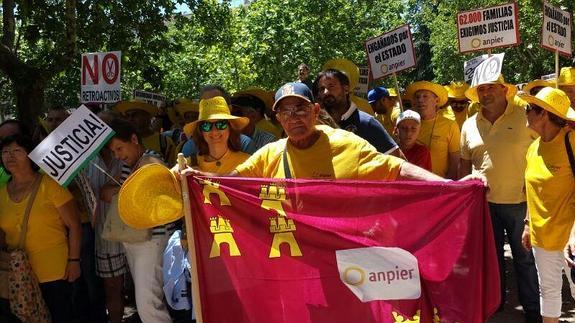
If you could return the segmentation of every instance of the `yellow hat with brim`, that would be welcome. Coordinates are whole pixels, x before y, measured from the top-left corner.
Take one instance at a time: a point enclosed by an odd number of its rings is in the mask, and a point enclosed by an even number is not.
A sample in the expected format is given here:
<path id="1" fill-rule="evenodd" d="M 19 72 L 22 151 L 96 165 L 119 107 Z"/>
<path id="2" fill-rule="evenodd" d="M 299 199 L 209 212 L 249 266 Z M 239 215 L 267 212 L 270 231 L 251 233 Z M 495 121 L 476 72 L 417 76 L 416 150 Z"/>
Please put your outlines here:
<path id="1" fill-rule="evenodd" d="M 386 88 L 388 91 L 390 97 L 398 97 L 398 95 L 395 89 L 396 88 L 392 88 L 390 87 L 391 88 Z"/>
<path id="2" fill-rule="evenodd" d="M 174 174 L 166 167 L 160 164 L 147 164 L 138 169 L 126 179 L 121 188 L 118 197 L 118 211 L 121 218 L 128 226 L 137 229 L 147 229 L 173 222 L 177 220 L 183 216 L 183 205 L 180 185 Z"/>
<path id="3" fill-rule="evenodd" d="M 199 112 L 199 101 L 197 100 L 193 100 L 186 98 L 180 98 L 174 102 L 174 107 L 177 112 L 181 115 L 183 116 L 184 113 L 189 112 Z"/>
<path id="4" fill-rule="evenodd" d="M 533 88 L 540 87 L 553 87 L 555 83 L 550 81 L 538 79 L 530 82 L 525 85 L 522 90 L 524 92 L 531 95 L 531 91 Z"/>
<path id="5" fill-rule="evenodd" d="M 433 93 L 439 98 L 439 103 L 438 101 L 437 107 L 443 107 L 447 102 L 448 98 L 448 94 L 446 89 L 442 86 L 438 84 L 426 81 L 416 81 L 418 82 L 411 83 L 406 89 L 405 95 L 407 99 L 413 102 L 415 97 L 415 93 L 421 90 L 425 90 L 429 91 Z"/>
<path id="6" fill-rule="evenodd" d="M 563 119 L 570 121 L 575 121 L 575 110 L 569 105 L 571 105 L 569 97 L 561 90 L 550 87 L 545 87 L 534 96 L 524 94 L 519 97 L 530 104 L 534 104 L 554 114 Z"/>
<path id="7" fill-rule="evenodd" d="M 571 85 L 575 85 L 575 67 L 565 67 L 561 68 L 559 77 L 558 81 L 558 85 L 565 85 L 569 86 Z"/>
<path id="8" fill-rule="evenodd" d="M 350 90 L 353 90 L 357 85 L 359 81 L 359 68 L 352 62 L 346 59 L 332 59 L 325 63 L 322 68 L 323 71 L 330 69 L 338 70 L 344 73 L 348 77 L 350 84 Z"/>
<path id="9" fill-rule="evenodd" d="M 192 136 L 195 129 L 200 122 L 211 120 L 229 120 L 231 127 L 239 131 L 249 124 L 249 119 L 246 117 L 239 117 L 231 115 L 229 107 L 224 98 L 220 96 L 208 99 L 200 100 L 199 107 L 199 117 L 196 121 L 186 124 L 183 129 L 185 134 L 189 137 Z"/>
<path id="10" fill-rule="evenodd" d="M 153 117 L 157 115 L 159 111 L 157 107 L 151 104 L 141 100 L 137 99 L 130 99 L 132 100 L 122 101 L 118 102 L 115 106 L 116 111 L 124 115 L 127 111 L 134 110 L 142 110 L 148 113 Z"/>
<path id="11" fill-rule="evenodd" d="M 467 83 L 463 82 L 452 82 L 448 85 L 444 86 L 448 94 L 448 98 L 450 99 L 463 100 L 467 100 L 467 98 L 465 95 L 465 91 L 470 87 Z"/>
<path id="12" fill-rule="evenodd" d="M 488 81 L 482 82 L 471 87 L 465 92 L 465 96 L 473 102 L 479 102 L 479 100 L 477 92 L 477 88 L 482 85 L 487 84 L 500 84 L 505 86 L 508 90 L 506 96 L 508 98 L 513 97 L 518 91 L 516 86 L 505 82 L 504 76 L 501 73 L 495 81 Z"/>
<path id="13" fill-rule="evenodd" d="M 272 108 L 274 101 L 274 94 L 271 92 L 266 91 L 260 88 L 252 87 L 251 87 L 244 90 L 236 92 L 233 96 L 234 97 L 238 97 L 242 96 L 249 95 L 253 96 L 259 99 L 264 103 L 267 110 L 272 110 Z"/>

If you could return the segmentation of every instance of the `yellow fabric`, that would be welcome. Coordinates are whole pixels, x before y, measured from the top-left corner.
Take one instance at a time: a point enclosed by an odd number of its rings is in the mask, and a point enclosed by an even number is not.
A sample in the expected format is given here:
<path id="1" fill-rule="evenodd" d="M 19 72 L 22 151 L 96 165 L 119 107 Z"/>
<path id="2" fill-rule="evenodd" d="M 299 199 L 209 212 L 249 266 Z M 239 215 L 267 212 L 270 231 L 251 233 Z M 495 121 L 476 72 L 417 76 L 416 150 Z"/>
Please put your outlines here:
<path id="1" fill-rule="evenodd" d="M 489 202 L 505 204 L 513 204 L 525 202 L 524 186 L 525 156 L 528 148 L 535 137 L 532 131 L 526 127 L 526 117 L 524 107 L 526 103 L 515 96 L 514 99 L 509 101 L 505 111 L 492 125 L 480 112 L 468 119 L 463 125 L 461 137 L 461 158 L 472 161 L 472 172 L 483 174 L 487 179 L 490 188 L 487 193 L 487 198 Z"/>
<path id="2" fill-rule="evenodd" d="M 549 142 L 542 142 L 539 137 L 530 146 L 527 152 L 527 165 L 525 175 L 527 202 L 530 218 L 531 240 L 532 244 L 549 251 L 558 251 L 563 249 L 567 242 L 575 219 L 575 179 L 571 170 L 564 143 L 566 129 L 564 127 L 554 139 Z M 571 148 L 575 151 L 575 132 L 571 130 L 570 137 Z"/>
<path id="3" fill-rule="evenodd" d="M 274 124 L 270 121 L 266 119 L 262 119 L 256 124 L 256 128 L 263 131 L 273 134 L 276 138 L 282 138 L 283 130 L 283 129 L 280 124 Z"/>
<path id="4" fill-rule="evenodd" d="M 201 171 L 202 171 L 220 174 L 227 174 L 234 170 L 235 168 L 249 158 L 250 155 L 243 152 L 239 152 L 228 150 L 224 156 L 220 160 L 221 166 L 216 166 L 217 162 L 213 161 L 209 162 L 205 161 L 203 156 L 198 156 L 197 159 L 198 165 Z"/>
<path id="5" fill-rule="evenodd" d="M 287 142 L 287 152 L 292 178 L 337 179 L 386 180 L 395 180 L 398 176 L 403 160 L 395 157 L 378 153 L 376 149 L 366 141 L 350 132 L 321 125 L 315 126 L 320 132 L 320 138 L 308 149 L 297 149 Z M 287 139 L 281 139 L 260 149 L 245 162 L 236 168 L 241 177 L 285 178 L 283 162 L 283 152 L 286 147 Z"/>
<path id="6" fill-rule="evenodd" d="M 447 106 L 441 110 L 444 117 L 451 120 L 456 121 L 458 125 L 460 130 L 461 130 L 464 122 L 470 117 L 476 113 L 478 108 L 478 104 L 470 104 L 469 106 L 460 112 L 454 111 L 451 106 Z"/>
<path id="7" fill-rule="evenodd" d="M 164 152 L 161 148 L 160 138 L 161 134 L 158 132 L 152 133 L 152 135 L 142 138 L 142 143 L 146 149 L 152 150 L 156 152 L 161 154 L 169 166 L 174 165 L 176 161 L 177 155 L 177 151 L 174 143 L 172 139 L 168 136 L 164 136 L 165 142 Z"/>
<path id="8" fill-rule="evenodd" d="M 449 164 L 449 154 L 458 152 L 460 148 L 460 131 L 456 122 L 445 117 L 438 112 L 436 118 L 428 120 L 421 120 L 421 130 L 418 139 L 419 142 L 427 146 L 431 153 L 432 165 L 432 172 L 440 176 L 445 177 L 447 173 Z"/>
<path id="9" fill-rule="evenodd" d="M 30 213 L 25 249 L 33 270 L 41 283 L 59 280 L 64 277 L 67 263 L 68 253 L 67 230 L 58 212 L 57 208 L 72 200 L 72 194 L 48 176 L 43 175 L 35 200 Z M 7 187 L 0 187 L 0 227 L 6 234 L 6 240 L 9 247 L 13 249 L 17 247 L 22 227 L 22 222 L 29 196 L 18 203 L 13 202 L 8 196 Z"/>
<path id="10" fill-rule="evenodd" d="M 397 119 L 400 113 L 401 113 L 399 105 L 395 105 L 390 111 L 386 111 L 386 113 L 385 114 L 381 114 L 375 113 L 375 117 L 383 126 L 390 136 L 391 136 L 395 139 L 397 138 L 394 134 L 394 130 Z"/>

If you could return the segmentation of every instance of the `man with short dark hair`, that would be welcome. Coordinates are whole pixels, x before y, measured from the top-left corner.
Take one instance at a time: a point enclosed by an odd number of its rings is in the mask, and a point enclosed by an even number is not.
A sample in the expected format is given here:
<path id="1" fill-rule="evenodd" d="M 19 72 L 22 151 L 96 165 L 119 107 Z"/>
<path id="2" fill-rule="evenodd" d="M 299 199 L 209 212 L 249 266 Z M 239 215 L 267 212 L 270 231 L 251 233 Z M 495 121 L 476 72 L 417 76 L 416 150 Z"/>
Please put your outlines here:
<path id="1" fill-rule="evenodd" d="M 251 142 L 247 147 L 246 152 L 252 154 L 260 148 L 269 143 L 277 140 L 277 138 L 271 133 L 258 129 L 257 125 L 260 121 L 265 119 L 264 115 L 265 107 L 265 103 L 258 98 L 254 96 L 246 94 L 242 94 L 232 99 L 232 114 L 236 116 L 247 117 L 250 121 L 248 125 L 242 129 L 242 134 L 246 135 L 251 138 Z"/>
<path id="2" fill-rule="evenodd" d="M 355 103 L 350 100 L 350 87 L 348 77 L 340 70 L 329 69 L 318 74 L 316 81 L 316 88 L 318 92 L 318 100 L 321 107 L 325 109 L 338 124 L 343 129 L 354 133 L 360 137 L 366 140 L 376 148 L 381 153 L 399 156 L 400 151 L 397 144 L 393 140 L 388 133 L 378 121 L 367 113 L 360 111 Z"/>
<path id="3" fill-rule="evenodd" d="M 392 96 L 389 90 L 384 87 L 376 87 L 368 92 L 368 102 L 375 113 L 375 117 L 384 127 L 388 134 L 392 135 L 394 131 L 396 121 L 401 111 L 398 105 L 398 101 L 397 97 Z"/>

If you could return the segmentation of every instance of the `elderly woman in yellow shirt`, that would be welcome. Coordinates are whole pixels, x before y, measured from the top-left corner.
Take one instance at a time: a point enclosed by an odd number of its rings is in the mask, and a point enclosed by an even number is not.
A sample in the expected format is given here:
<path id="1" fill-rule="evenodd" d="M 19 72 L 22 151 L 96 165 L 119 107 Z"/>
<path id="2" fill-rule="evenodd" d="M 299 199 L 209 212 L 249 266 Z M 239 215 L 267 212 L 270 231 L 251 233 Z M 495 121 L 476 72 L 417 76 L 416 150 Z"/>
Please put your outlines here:
<path id="1" fill-rule="evenodd" d="M 540 135 L 530 146 L 527 152 L 527 163 L 525 177 L 527 204 L 527 212 L 526 223 L 523 235 L 523 243 L 526 248 L 533 248 L 539 278 L 541 314 L 544 322 L 558 322 L 561 312 L 562 271 L 564 264 L 563 250 L 569 242 L 570 233 L 575 221 L 575 179 L 567 153 L 568 147 L 575 151 L 575 134 L 566 127 L 566 120 L 575 121 L 575 112 L 570 106 L 569 98 L 563 91 L 546 86 L 535 96 L 524 96 L 523 99 L 529 103 L 526 109 L 528 126 Z M 569 279 L 572 293 L 575 297 L 573 281 Z M 568 244 L 573 245 L 575 238 Z"/>
<path id="2" fill-rule="evenodd" d="M 76 207 L 71 193 L 48 176 L 37 173 L 38 167 L 26 156 L 35 147 L 30 138 L 20 135 L 4 138 L 0 146 L 2 163 L 5 168 L 12 176 L 7 185 L 0 188 L 0 229 L 5 232 L 8 248 L 17 248 L 22 226 L 22 222 L 27 204 L 35 182 L 39 178 L 40 182 L 37 193 L 30 212 L 25 242 L 25 250 L 33 270 L 37 276 L 43 297 L 48 307 L 54 322 L 71 322 L 71 307 L 72 283 L 80 276 L 80 248 L 81 226 Z"/>
<path id="3" fill-rule="evenodd" d="M 240 151 L 241 147 L 240 142 L 240 131 L 249 123 L 249 119 L 245 117 L 239 117 L 231 115 L 230 110 L 224 98 L 220 96 L 200 101 L 200 112 L 198 120 L 190 123 L 184 127 L 184 131 L 188 136 L 192 136 L 199 150 L 199 154 L 192 157 L 191 166 L 197 165 L 201 171 L 219 174 L 226 174 L 234 170 L 236 166 L 240 164 L 247 159 L 249 155 Z"/>

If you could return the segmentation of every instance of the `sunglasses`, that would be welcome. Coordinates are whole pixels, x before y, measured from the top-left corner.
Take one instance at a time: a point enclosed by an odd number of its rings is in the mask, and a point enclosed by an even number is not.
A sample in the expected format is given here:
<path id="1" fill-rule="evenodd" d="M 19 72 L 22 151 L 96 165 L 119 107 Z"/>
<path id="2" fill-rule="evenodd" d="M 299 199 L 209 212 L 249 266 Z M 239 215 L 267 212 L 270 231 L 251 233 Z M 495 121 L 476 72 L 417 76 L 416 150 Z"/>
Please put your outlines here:
<path id="1" fill-rule="evenodd" d="M 224 130 L 228 128 L 228 121 L 226 120 L 217 120 L 219 121 L 211 122 L 202 122 L 199 126 L 200 130 L 203 132 L 210 132 L 212 129 L 214 125 L 217 130 Z"/>

